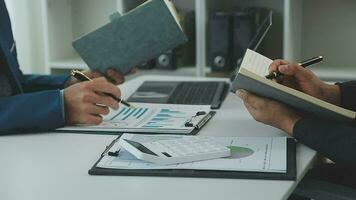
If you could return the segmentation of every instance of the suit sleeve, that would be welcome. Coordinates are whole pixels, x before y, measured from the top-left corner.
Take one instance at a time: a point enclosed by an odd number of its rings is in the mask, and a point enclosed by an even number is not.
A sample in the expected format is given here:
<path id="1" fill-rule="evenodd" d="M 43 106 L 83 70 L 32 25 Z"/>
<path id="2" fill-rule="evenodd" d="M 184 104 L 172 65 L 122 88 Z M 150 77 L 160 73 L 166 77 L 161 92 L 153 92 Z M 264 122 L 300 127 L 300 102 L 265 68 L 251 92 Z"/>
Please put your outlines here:
<path id="1" fill-rule="evenodd" d="M 341 106 L 347 109 L 353 110 L 356 111 L 356 81 L 349 81 L 351 82 L 340 83 L 336 84 L 340 86 L 341 100 Z"/>
<path id="2" fill-rule="evenodd" d="M 25 93 L 26 92 L 32 92 L 48 90 L 52 90 L 63 89 L 65 85 L 65 82 L 68 80 L 69 76 L 65 76 L 43 75 L 22 75 L 21 82 Z"/>
<path id="3" fill-rule="evenodd" d="M 293 132 L 294 136 L 297 140 L 322 154 L 340 165 L 347 167 L 356 167 L 356 122 L 348 122 L 334 121 L 318 118 L 305 118 L 300 120 L 295 124 Z M 340 87 L 341 99 L 341 106 L 348 109 L 356 111 L 356 81 L 349 81 L 351 82 L 337 83 Z"/>
<path id="4" fill-rule="evenodd" d="M 302 119 L 296 123 L 293 130 L 294 136 L 299 142 L 304 144 L 317 151 L 332 160 L 336 163 L 342 165 L 346 167 L 356 167 L 356 122 L 344 122 L 323 120 L 321 119 L 305 118 L 307 119 Z"/>
<path id="5" fill-rule="evenodd" d="M 63 100 L 60 93 L 60 90 L 51 90 L 49 91 L 37 92 L 17 95 L 9 97 L 4 97 L 0 98 L 0 134 L 11 134 L 19 132 L 36 131 L 46 131 L 55 129 L 64 126 L 65 123 L 64 120 L 65 119 L 63 111 Z"/>

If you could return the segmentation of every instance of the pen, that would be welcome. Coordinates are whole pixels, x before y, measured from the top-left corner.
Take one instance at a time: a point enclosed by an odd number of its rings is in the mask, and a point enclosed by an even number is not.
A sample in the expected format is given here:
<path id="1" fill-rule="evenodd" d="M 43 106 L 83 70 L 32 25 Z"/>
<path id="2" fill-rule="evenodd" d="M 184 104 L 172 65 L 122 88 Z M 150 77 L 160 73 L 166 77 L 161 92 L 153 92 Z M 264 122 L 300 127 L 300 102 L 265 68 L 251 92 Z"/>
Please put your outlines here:
<path id="1" fill-rule="evenodd" d="M 309 66 L 323 61 L 323 56 L 317 56 L 319 57 L 315 57 L 307 60 L 300 63 L 297 64 L 305 68 Z M 282 75 L 284 75 L 278 71 L 277 72 L 273 72 L 270 74 L 264 77 L 268 79 L 273 79 L 277 78 Z"/>
<path id="2" fill-rule="evenodd" d="M 92 79 L 91 79 L 83 73 L 80 71 L 76 70 L 72 70 L 71 73 L 72 76 L 78 80 L 83 82 L 86 81 L 92 81 Z M 107 93 L 103 93 L 106 95 L 111 97 L 120 103 L 121 103 L 126 106 L 128 107 L 132 107 L 132 108 L 134 107 L 127 102 L 121 99 L 122 98 L 117 98 L 111 94 Z"/>

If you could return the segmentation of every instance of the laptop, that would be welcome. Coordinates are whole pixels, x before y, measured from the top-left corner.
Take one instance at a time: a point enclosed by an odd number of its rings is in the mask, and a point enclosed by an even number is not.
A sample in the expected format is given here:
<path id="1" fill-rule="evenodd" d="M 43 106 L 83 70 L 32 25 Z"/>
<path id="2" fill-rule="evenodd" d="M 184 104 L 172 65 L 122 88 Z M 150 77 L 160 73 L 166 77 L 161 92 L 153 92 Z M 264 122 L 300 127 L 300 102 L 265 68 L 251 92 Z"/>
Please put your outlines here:
<path id="1" fill-rule="evenodd" d="M 232 83 L 221 81 L 149 81 L 145 81 L 128 100 L 130 102 L 158 103 L 167 104 L 203 105 L 211 105 L 211 109 L 218 109 L 221 105 L 230 89 Z M 262 22 L 248 46 L 249 49 L 257 51 L 261 43 L 272 25 L 272 10 L 265 16 L 267 16 Z M 239 61 L 236 68 L 238 69 L 241 65 L 241 61 Z M 230 80 L 234 80 L 233 76 Z"/>

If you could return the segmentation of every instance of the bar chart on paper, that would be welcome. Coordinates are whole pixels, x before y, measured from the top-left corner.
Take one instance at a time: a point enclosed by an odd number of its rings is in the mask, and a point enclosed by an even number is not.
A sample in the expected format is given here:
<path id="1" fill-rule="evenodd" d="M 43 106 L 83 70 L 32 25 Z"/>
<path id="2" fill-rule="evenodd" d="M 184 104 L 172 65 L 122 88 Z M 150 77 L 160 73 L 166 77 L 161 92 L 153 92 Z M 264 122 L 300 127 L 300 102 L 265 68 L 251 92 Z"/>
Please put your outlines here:
<path id="1" fill-rule="evenodd" d="M 80 125 L 72 127 L 66 127 L 59 130 L 72 131 L 97 131 L 126 133 L 166 133 L 189 134 L 196 128 L 194 127 L 186 127 L 186 123 L 191 121 L 193 118 L 196 120 L 197 113 L 207 113 L 199 117 L 209 116 L 210 110 L 210 106 L 182 105 L 152 104 L 140 103 L 136 103 L 134 108 L 121 106 L 117 111 L 111 110 L 109 115 L 103 116 L 103 123 L 95 126 L 87 125 Z"/>
<path id="2" fill-rule="evenodd" d="M 94 128 L 111 129 L 126 129 L 128 132 L 134 130 L 140 130 L 140 129 L 156 131 L 165 130 L 165 133 L 167 129 L 177 132 L 177 130 L 185 130 L 185 131 L 194 129 L 195 128 L 185 126 L 186 122 L 191 120 L 197 113 L 202 111 L 207 113 L 211 110 L 209 106 L 176 105 L 156 104 L 136 104 L 134 108 L 124 107 L 120 107 L 118 111 L 112 111 L 109 115 L 104 117 L 104 122 Z"/>
<path id="3" fill-rule="evenodd" d="M 143 127 L 146 128 L 161 128 L 167 126 L 171 126 L 169 127 L 176 126 L 177 124 L 177 122 L 181 122 L 183 119 L 184 121 L 186 120 L 186 116 L 184 112 L 180 111 L 176 111 L 169 109 L 160 109 L 158 113 L 146 123 Z M 185 123 L 180 123 L 182 127 L 182 125 Z"/>
<path id="4" fill-rule="evenodd" d="M 129 126 L 147 128 L 158 128 L 173 127 L 182 126 L 184 123 L 191 115 L 183 111 L 174 110 L 169 108 L 149 108 L 145 107 L 137 108 L 133 108 L 123 107 L 114 116 L 113 115 L 109 121 L 103 122 L 107 125 L 123 128 Z"/>

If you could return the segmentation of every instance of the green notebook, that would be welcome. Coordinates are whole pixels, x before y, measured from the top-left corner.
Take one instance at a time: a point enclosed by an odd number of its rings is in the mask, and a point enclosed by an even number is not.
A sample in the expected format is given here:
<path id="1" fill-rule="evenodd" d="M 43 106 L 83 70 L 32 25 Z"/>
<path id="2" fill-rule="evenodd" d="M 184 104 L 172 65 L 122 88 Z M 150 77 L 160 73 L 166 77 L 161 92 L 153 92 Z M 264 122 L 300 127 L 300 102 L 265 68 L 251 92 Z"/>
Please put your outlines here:
<path id="1" fill-rule="evenodd" d="M 131 67 L 145 62 L 159 56 L 161 54 L 186 42 L 187 38 L 183 31 L 178 19 L 174 5 L 168 0 L 149 0 L 126 14 L 121 16 L 117 14 L 110 16 L 111 22 L 96 30 L 77 39 L 73 43 L 73 47 L 92 70 L 105 73 L 108 68 L 114 68 L 125 74 L 129 72 Z"/>

